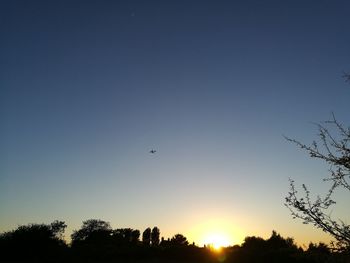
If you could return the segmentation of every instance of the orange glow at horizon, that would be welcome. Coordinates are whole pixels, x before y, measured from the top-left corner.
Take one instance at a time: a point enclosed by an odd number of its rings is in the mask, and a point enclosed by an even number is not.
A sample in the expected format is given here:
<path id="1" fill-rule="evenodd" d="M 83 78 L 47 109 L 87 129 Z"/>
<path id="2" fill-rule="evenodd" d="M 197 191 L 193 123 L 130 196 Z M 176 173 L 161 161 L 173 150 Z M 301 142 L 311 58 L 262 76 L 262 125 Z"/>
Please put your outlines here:
<path id="1" fill-rule="evenodd" d="M 203 241 L 202 241 L 204 245 L 209 246 L 215 249 L 215 250 L 219 250 L 224 247 L 230 246 L 232 242 L 231 242 L 230 238 L 227 234 L 221 233 L 209 233 L 204 237 Z"/>
<path id="2" fill-rule="evenodd" d="M 195 240 L 199 246 L 208 246 L 218 251 L 223 247 L 232 246 L 239 243 L 242 235 L 241 231 L 238 231 L 234 225 L 229 223 L 222 219 L 212 219 L 205 222 L 197 223 L 195 227 L 192 228 L 189 234 L 190 239 Z"/>

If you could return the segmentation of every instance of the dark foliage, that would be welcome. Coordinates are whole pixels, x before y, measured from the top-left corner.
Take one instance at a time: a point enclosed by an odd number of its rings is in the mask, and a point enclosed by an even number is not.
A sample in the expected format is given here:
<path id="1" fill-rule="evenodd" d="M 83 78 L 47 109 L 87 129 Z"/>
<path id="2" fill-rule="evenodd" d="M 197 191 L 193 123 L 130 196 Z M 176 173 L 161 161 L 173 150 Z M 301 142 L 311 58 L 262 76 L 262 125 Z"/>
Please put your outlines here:
<path id="1" fill-rule="evenodd" d="M 1 260 L 35 260 L 58 259 L 64 256 L 67 251 L 67 247 L 62 238 L 66 226 L 63 221 L 55 221 L 49 225 L 43 224 L 31 224 L 23 226 L 20 226 L 15 230 L 3 233 L 0 236 Z"/>
<path id="2" fill-rule="evenodd" d="M 296 256 L 302 252 L 294 243 L 293 238 L 284 238 L 280 236 L 277 232 L 273 231 L 271 236 L 269 239 L 265 240 L 259 237 L 254 236 L 245 238 L 244 242 L 240 249 L 236 249 L 235 253 L 233 254 L 235 257 L 235 261 L 242 262 L 298 262 Z"/>
<path id="3" fill-rule="evenodd" d="M 143 233 L 142 236 L 142 243 L 147 246 L 149 246 L 151 242 L 151 228 L 146 228 Z"/>
<path id="4" fill-rule="evenodd" d="M 276 262 L 291 263 L 350 263 L 350 255 L 345 252 L 333 252 L 323 243 L 315 244 L 311 243 L 306 251 L 297 247 L 292 238 L 284 238 L 273 230 L 271 237 L 265 240 L 259 237 L 247 237 L 241 246 L 228 247 L 216 252 L 209 248 L 204 248 L 189 244 L 187 238 L 181 234 L 176 234 L 172 238 L 158 242 L 160 233 L 159 229 L 155 227 L 150 231 L 151 243 L 140 241 L 140 231 L 129 228 L 112 229 L 109 223 L 101 220 L 91 219 L 83 222 L 82 228 L 73 232 L 72 237 L 72 243 L 70 247 L 66 245 L 62 238 L 66 225 L 60 221 L 56 221 L 49 225 L 41 224 L 32 224 L 16 228 L 18 229 L 0 234 L 1 262 L 53 262 L 141 262 L 166 262 L 173 263 L 177 262 L 192 263 L 198 262 L 211 263 L 223 262 L 232 263 L 272 263 Z M 146 240 L 148 236 L 149 230 L 146 230 Z"/>
<path id="5" fill-rule="evenodd" d="M 227 257 L 227 262 L 246 263 L 277 263 L 281 262 L 286 263 L 345 263 L 350 262 L 350 257 L 344 253 L 331 252 L 329 248 L 325 244 L 321 243 L 317 245 L 311 243 L 308 250 L 305 251 L 297 246 L 294 242 L 292 238 L 284 238 L 274 231 L 273 230 L 271 237 L 265 240 L 259 237 L 251 236 L 253 237 L 247 237 L 242 245 L 233 247 Z"/>
<path id="6" fill-rule="evenodd" d="M 77 258 L 89 258 L 102 259 L 111 248 L 113 248 L 113 232 L 111 227 L 109 223 L 102 220 L 95 219 L 91 219 L 83 222 L 82 227 L 78 230 L 73 231 L 71 236 L 72 242 L 71 246 L 73 255 Z"/>
<path id="7" fill-rule="evenodd" d="M 129 244 L 136 244 L 139 242 L 140 232 L 139 230 L 135 230 L 130 228 L 124 228 L 122 229 L 117 229 L 112 231 L 112 236 L 115 243 L 120 245 Z"/>
<path id="8" fill-rule="evenodd" d="M 76 243 L 83 242 L 94 242 L 99 240 L 100 239 L 105 239 L 111 236 L 112 230 L 112 229 L 109 223 L 101 220 L 91 219 L 83 222 L 83 226 L 78 230 L 73 232 L 71 236 L 73 247 Z"/>
<path id="9" fill-rule="evenodd" d="M 151 235 L 151 240 L 152 246 L 158 246 L 160 242 L 160 231 L 158 227 L 154 227 L 152 230 Z"/>
<path id="10" fill-rule="evenodd" d="M 170 240 L 170 244 L 173 246 L 187 246 L 189 244 L 186 237 L 181 234 L 177 234 Z"/>

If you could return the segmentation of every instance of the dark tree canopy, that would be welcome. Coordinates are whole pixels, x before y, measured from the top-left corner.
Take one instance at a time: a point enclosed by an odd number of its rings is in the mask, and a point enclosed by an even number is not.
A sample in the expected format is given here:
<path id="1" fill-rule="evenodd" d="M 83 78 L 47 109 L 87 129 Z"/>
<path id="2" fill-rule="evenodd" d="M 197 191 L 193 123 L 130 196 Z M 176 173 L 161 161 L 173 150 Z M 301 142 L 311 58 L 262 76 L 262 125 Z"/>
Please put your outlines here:
<path id="1" fill-rule="evenodd" d="M 138 230 L 132 230 L 131 235 L 131 241 L 132 243 L 136 243 L 139 242 L 140 235 L 140 231 Z"/>
<path id="2" fill-rule="evenodd" d="M 164 240 L 158 245 L 143 245 L 139 239 L 140 231 L 129 228 L 110 229 L 108 222 L 93 219 L 84 221 L 81 229 L 75 232 L 85 233 L 71 246 L 67 246 L 60 237 L 66 225 L 60 221 L 56 221 L 51 224 L 32 224 L 21 226 L 14 230 L 0 234 L 0 262 L 120 262 L 139 263 L 162 262 L 167 263 L 182 262 L 193 263 L 197 262 L 208 263 L 280 263 L 345 263 L 350 262 L 349 253 L 330 251 L 324 243 L 315 244 L 311 243 L 306 251 L 295 245 L 292 238 L 284 238 L 273 230 L 271 237 L 267 239 L 256 237 L 247 237 L 242 245 L 224 248 L 218 253 L 209 248 L 189 245 L 186 237 L 181 234 L 177 234 L 170 239 Z M 151 230 L 146 230 L 146 236 L 150 233 L 157 233 L 161 231 L 155 227 Z"/>
<path id="3" fill-rule="evenodd" d="M 63 234 L 67 225 L 62 221 L 55 221 L 50 224 L 31 224 L 19 226 L 16 230 L 6 233 L 6 236 L 10 237 L 18 242 L 29 240 L 34 240 L 38 243 L 43 244 L 49 242 L 63 242 Z"/>
<path id="4" fill-rule="evenodd" d="M 140 232 L 139 230 L 135 230 L 130 228 L 121 228 L 112 231 L 112 237 L 119 243 L 132 243 L 137 244 L 135 243 L 139 242 Z"/>
<path id="5" fill-rule="evenodd" d="M 146 228 L 143 233 L 142 236 L 142 243 L 147 246 L 149 246 L 151 242 L 151 228 Z"/>
<path id="6" fill-rule="evenodd" d="M 177 234 L 173 236 L 170 241 L 172 243 L 170 244 L 182 246 L 187 246 L 189 243 L 186 237 L 181 234 Z"/>
<path id="7" fill-rule="evenodd" d="M 95 239 L 102 239 L 102 238 L 110 236 L 112 233 L 112 229 L 109 223 L 102 220 L 96 219 L 91 219 L 84 221 L 82 226 L 79 230 L 75 230 L 72 234 L 71 237 L 72 241 L 72 245 L 73 245 L 78 242 L 85 241 L 91 241 Z"/>
<path id="8" fill-rule="evenodd" d="M 151 240 L 152 246 L 158 246 L 160 242 L 160 231 L 158 227 L 154 227 L 152 230 L 151 235 Z"/>
<path id="9" fill-rule="evenodd" d="M 67 226 L 64 221 L 60 221 L 56 220 L 50 224 L 50 228 L 52 233 L 55 237 L 57 239 L 63 240 L 63 235 L 65 230 Z"/>
<path id="10" fill-rule="evenodd" d="M 52 257 L 58 258 L 66 248 L 66 245 L 63 239 L 63 235 L 66 225 L 63 221 L 55 221 L 50 224 L 33 224 L 23 225 L 12 231 L 6 232 L 0 235 L 0 248 L 2 251 L 1 255 L 5 258 L 18 259 L 46 259 Z"/>
<path id="11" fill-rule="evenodd" d="M 293 249 L 293 250 L 297 249 L 297 247 L 294 242 L 293 238 L 287 237 L 289 238 L 284 238 L 279 234 L 275 231 L 272 231 L 272 233 L 269 239 L 265 240 L 263 238 L 254 236 L 246 237 L 243 244 L 242 245 L 243 248 L 252 251 L 269 250 L 286 249 Z"/>

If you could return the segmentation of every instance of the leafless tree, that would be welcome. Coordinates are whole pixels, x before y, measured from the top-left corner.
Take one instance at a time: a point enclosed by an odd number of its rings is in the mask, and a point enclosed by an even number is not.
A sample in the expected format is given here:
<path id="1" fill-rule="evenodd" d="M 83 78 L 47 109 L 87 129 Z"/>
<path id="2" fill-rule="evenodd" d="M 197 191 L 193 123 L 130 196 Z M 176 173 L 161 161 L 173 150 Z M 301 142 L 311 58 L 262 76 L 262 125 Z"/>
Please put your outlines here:
<path id="1" fill-rule="evenodd" d="M 333 244 L 336 249 L 350 249 L 350 226 L 343 220 L 339 219 L 335 219 L 331 216 L 330 207 L 336 204 L 333 197 L 336 190 L 345 189 L 345 191 L 350 191 L 350 186 L 349 182 L 350 178 L 350 127 L 347 128 L 337 121 L 333 113 L 331 120 L 321 124 L 317 124 L 319 133 L 319 142 L 314 141 L 311 145 L 304 144 L 299 141 L 286 137 L 287 140 L 294 143 L 302 149 L 309 153 L 310 157 L 324 160 L 330 167 L 330 174 L 328 178 L 324 178 L 323 180 L 331 183 L 328 192 L 323 196 L 318 195 L 316 199 L 312 200 L 308 187 L 303 184 L 302 186 L 304 194 L 301 198 L 296 188 L 293 180 L 290 180 L 290 190 L 285 200 L 285 204 L 291 211 L 293 218 L 298 218 L 302 220 L 304 224 L 312 224 L 317 227 L 328 233 L 336 240 Z"/>

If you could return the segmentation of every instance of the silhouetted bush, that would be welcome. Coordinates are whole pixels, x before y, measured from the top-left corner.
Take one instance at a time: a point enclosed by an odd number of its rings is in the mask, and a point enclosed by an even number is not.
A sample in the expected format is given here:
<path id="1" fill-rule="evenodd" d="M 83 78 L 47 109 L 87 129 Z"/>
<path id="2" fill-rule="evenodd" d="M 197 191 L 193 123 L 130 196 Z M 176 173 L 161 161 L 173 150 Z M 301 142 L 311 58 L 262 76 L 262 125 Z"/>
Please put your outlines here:
<path id="1" fill-rule="evenodd" d="M 62 235 L 66 227 L 65 223 L 61 221 L 55 221 L 49 225 L 43 224 L 32 224 L 21 226 L 14 230 L 9 232 L 6 232 L 0 235 L 1 258 L 8 260 L 38 260 L 59 259 L 65 256 L 68 247 L 62 238 Z"/>
<path id="2" fill-rule="evenodd" d="M 292 238 L 284 238 L 280 236 L 277 232 L 273 231 L 271 236 L 269 239 L 265 240 L 259 237 L 246 237 L 240 249 L 236 248 L 234 252 L 231 256 L 231 258 L 235 259 L 231 261 L 247 263 L 256 262 L 263 263 L 267 262 L 269 263 L 280 262 L 289 263 L 300 262 L 300 259 L 296 256 L 304 252 L 296 246 Z"/>
<path id="3" fill-rule="evenodd" d="M 335 252 L 330 250 L 324 243 L 315 244 L 311 243 L 306 251 L 297 247 L 292 238 L 284 238 L 273 230 L 271 237 L 266 240 L 260 237 L 251 236 L 246 238 L 241 246 L 237 245 L 233 247 L 224 248 L 220 251 L 216 251 L 209 247 L 200 248 L 194 245 L 189 245 L 187 238 L 181 234 L 176 234 L 170 239 L 159 241 L 160 232 L 158 228 L 147 228 L 144 234 L 144 240 L 140 241 L 140 231 L 129 228 L 112 229 L 109 223 L 101 220 L 92 219 L 84 221 L 80 229 L 73 232 L 71 247 L 67 246 L 63 240 L 63 233 L 66 226 L 64 222 L 56 221 L 48 225 L 42 224 L 32 224 L 21 226 L 14 230 L 0 234 L 0 261 L 17 261 L 26 262 L 30 261 L 41 262 L 94 262 L 165 263 L 190 263 L 194 262 L 213 263 L 321 263 L 350 263 L 350 251 Z"/>
<path id="4" fill-rule="evenodd" d="M 73 254 L 76 258 L 103 259 L 108 258 L 109 252 L 113 249 L 113 245 L 112 229 L 109 223 L 102 220 L 94 219 L 90 219 L 85 221 L 84 220 L 82 227 L 78 230 L 74 231 L 71 236 L 72 242 L 71 246 Z"/>

